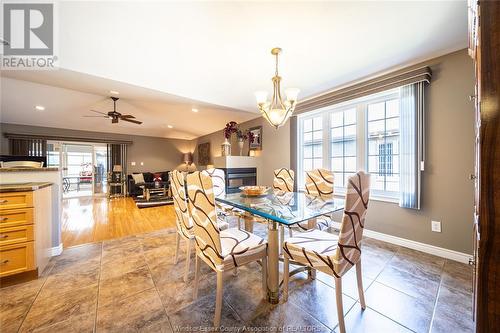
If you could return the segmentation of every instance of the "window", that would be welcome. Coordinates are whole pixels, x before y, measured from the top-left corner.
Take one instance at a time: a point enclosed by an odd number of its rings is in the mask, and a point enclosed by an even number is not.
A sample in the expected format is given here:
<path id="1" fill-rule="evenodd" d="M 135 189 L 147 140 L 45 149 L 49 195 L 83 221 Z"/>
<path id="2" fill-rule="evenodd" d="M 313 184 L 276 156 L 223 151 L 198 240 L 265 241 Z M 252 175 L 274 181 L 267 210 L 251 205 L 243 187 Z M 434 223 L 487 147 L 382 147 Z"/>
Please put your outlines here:
<path id="1" fill-rule="evenodd" d="M 334 173 L 334 178 L 336 186 L 341 187 L 345 187 L 347 183 L 347 179 L 356 172 L 356 108 L 351 108 L 347 110 L 335 112 L 333 112 L 330 117 L 331 129 L 331 169 Z"/>
<path id="2" fill-rule="evenodd" d="M 382 100 L 376 103 L 369 103 L 367 107 L 367 127 L 368 149 L 368 172 L 372 173 L 371 185 L 373 190 L 384 192 L 387 196 L 396 195 L 399 191 L 399 116 L 399 99 Z"/>
<path id="3" fill-rule="evenodd" d="M 303 148 L 302 153 L 303 159 L 302 163 L 304 171 L 309 171 L 318 168 L 322 168 L 323 158 L 323 132 L 322 130 L 323 126 L 323 122 L 322 117 L 312 117 L 303 121 L 302 148 Z"/>
<path id="4" fill-rule="evenodd" d="M 335 192 L 341 193 L 345 190 L 348 178 L 361 169 L 367 170 L 372 176 L 372 195 L 386 198 L 395 199 L 399 197 L 399 144 L 400 140 L 399 109 L 399 89 L 394 89 L 389 91 L 319 110 L 299 116 L 298 121 L 298 182 L 299 188 L 303 188 L 304 184 L 303 173 L 314 168 L 324 168 L 334 171 Z"/>

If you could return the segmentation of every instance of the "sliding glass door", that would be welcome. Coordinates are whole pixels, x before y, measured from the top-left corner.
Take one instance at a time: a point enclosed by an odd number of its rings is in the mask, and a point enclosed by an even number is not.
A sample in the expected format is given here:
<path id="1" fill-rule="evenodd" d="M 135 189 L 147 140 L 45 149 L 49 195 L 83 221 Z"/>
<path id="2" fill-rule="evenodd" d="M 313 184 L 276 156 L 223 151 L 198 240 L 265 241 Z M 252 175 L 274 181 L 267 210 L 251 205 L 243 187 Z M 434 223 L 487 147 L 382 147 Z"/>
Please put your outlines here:
<path id="1" fill-rule="evenodd" d="M 94 189 L 93 191 L 94 195 L 105 195 L 109 192 L 107 178 L 108 173 L 107 164 L 107 148 L 106 144 L 98 145 L 97 144 L 93 146 L 93 150 L 94 180 L 93 178 Z"/>

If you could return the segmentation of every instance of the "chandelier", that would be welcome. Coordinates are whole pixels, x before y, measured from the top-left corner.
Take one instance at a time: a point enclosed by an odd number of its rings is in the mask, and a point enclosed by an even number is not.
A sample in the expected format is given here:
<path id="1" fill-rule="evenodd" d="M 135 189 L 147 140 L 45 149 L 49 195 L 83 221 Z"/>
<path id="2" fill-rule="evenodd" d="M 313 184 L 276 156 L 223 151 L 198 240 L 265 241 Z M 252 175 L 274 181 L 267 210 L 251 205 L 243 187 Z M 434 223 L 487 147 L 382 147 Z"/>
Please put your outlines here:
<path id="1" fill-rule="evenodd" d="M 285 90 L 286 98 L 284 102 L 281 95 L 280 83 L 281 79 L 278 73 L 278 57 L 281 52 L 281 48 L 273 48 L 270 53 L 276 57 L 276 66 L 275 75 L 272 79 L 273 85 L 273 93 L 272 98 L 269 102 L 267 99 L 267 91 L 257 91 L 255 94 L 259 109 L 263 116 L 271 125 L 277 129 L 284 124 L 285 124 L 293 112 L 297 103 L 297 97 L 300 89 L 295 88 L 289 88 Z"/>

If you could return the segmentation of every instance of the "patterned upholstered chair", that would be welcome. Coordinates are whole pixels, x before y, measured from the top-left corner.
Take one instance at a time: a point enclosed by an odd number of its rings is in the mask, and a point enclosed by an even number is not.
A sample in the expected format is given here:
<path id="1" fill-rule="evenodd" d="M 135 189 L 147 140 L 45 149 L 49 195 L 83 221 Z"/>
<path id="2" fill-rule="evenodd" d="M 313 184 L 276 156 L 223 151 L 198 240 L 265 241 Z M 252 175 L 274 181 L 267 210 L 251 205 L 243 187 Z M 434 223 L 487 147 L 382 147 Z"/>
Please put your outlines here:
<path id="1" fill-rule="evenodd" d="M 211 177 L 213 185 L 213 191 L 215 198 L 224 197 L 226 193 L 225 172 L 221 169 L 210 168 L 202 171 L 201 172 Z M 239 216 L 233 207 L 216 202 L 217 214 L 219 229 L 227 229 L 229 225 L 226 220 L 226 217 L 231 216 L 236 216 L 238 220 L 238 227 L 240 223 L 239 220 Z"/>
<path id="2" fill-rule="evenodd" d="M 196 265 L 195 274 L 194 297 L 197 298 L 199 275 L 200 277 L 200 260 L 203 261 L 217 273 L 217 287 L 214 326 L 219 328 L 220 324 L 223 296 L 223 272 L 227 271 L 254 261 L 262 260 L 262 284 L 263 294 L 267 294 L 267 242 L 258 236 L 237 228 L 230 228 L 222 231 L 217 227 L 216 208 L 212 178 L 205 173 L 195 172 L 187 176 L 188 192 L 188 204 L 194 224 L 196 255 Z"/>
<path id="3" fill-rule="evenodd" d="M 280 192 L 294 192 L 294 171 L 290 169 L 284 168 L 274 169 L 273 190 Z M 284 232 L 285 228 L 281 223 L 279 227 L 280 229 L 280 242 L 283 246 L 284 238 Z M 291 229 L 290 234 L 291 236 Z"/>
<path id="4" fill-rule="evenodd" d="M 284 299 L 288 298 L 289 261 L 291 260 L 321 271 L 334 277 L 338 318 L 340 332 L 345 332 L 342 297 L 342 277 L 352 266 L 356 266 L 357 283 L 360 302 L 362 309 L 366 307 L 362 282 L 361 259 L 361 246 L 365 219 L 370 193 L 370 180 L 369 175 L 361 171 L 349 178 L 345 201 L 345 207 L 339 236 L 316 229 L 299 234 L 295 237 L 289 238 L 284 244 Z"/>
<path id="5" fill-rule="evenodd" d="M 176 227 L 177 231 L 176 236 L 176 246 L 174 259 L 174 263 L 177 265 L 181 238 L 186 241 L 186 264 L 184 277 L 184 281 L 186 282 L 189 274 L 190 258 L 192 242 L 194 239 L 194 231 L 192 221 L 189 214 L 186 194 L 184 173 L 174 170 L 170 176 L 170 180 L 176 218 Z"/>
<path id="6" fill-rule="evenodd" d="M 285 192 L 293 192 L 294 190 L 294 171 L 289 169 L 283 168 L 278 169 L 274 170 L 273 189 Z"/>
<path id="7" fill-rule="evenodd" d="M 314 196 L 327 197 L 332 196 L 334 192 L 334 177 L 331 171 L 324 169 L 314 169 L 306 172 L 305 187 L 306 193 Z M 316 219 L 316 228 L 320 230 L 327 230 L 332 224 L 332 220 L 330 215 L 322 215 Z M 293 235 L 292 231 L 307 231 L 311 229 L 311 224 L 307 221 L 292 225 L 289 230 L 291 238 Z"/>

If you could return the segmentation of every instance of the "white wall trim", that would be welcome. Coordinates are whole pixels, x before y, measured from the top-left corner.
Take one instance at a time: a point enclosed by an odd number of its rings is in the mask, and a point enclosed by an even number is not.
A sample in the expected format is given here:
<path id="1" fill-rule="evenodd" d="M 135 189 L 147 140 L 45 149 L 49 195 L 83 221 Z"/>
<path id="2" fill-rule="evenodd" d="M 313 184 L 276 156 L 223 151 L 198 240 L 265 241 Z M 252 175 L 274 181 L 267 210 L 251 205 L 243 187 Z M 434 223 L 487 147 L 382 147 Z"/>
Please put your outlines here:
<path id="1" fill-rule="evenodd" d="M 55 247 L 49 248 L 49 254 L 52 258 L 52 256 L 56 256 L 60 255 L 63 251 L 63 243 L 60 243 L 59 245 Z"/>
<path id="2" fill-rule="evenodd" d="M 472 255 L 427 244 L 403 238 L 374 231 L 366 229 L 364 229 L 363 234 L 365 236 L 393 244 L 419 251 L 434 255 L 467 264 L 469 264 L 469 259 L 472 258 Z M 340 223 L 334 222 L 333 224 L 337 229 L 340 228 Z"/>

